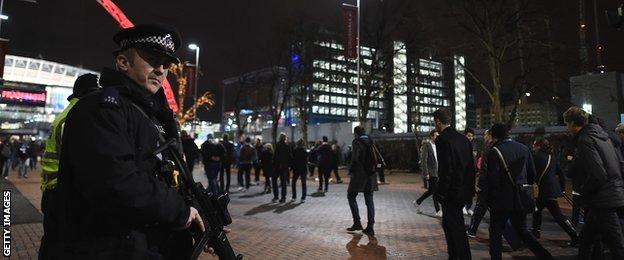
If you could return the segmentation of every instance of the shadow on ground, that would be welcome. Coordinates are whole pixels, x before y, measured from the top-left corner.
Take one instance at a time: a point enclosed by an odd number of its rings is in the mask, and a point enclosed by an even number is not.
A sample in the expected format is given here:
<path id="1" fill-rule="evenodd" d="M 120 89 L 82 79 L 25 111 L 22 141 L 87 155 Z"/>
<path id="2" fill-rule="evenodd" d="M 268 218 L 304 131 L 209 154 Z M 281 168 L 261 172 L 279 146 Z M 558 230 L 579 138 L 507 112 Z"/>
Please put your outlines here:
<path id="1" fill-rule="evenodd" d="M 265 212 L 271 211 L 276 209 L 280 206 L 279 204 L 271 203 L 266 203 L 261 205 L 260 205 L 252 209 L 251 209 L 244 214 L 246 216 L 250 216 Z"/>
<path id="2" fill-rule="evenodd" d="M 276 208 L 274 212 L 280 214 L 286 211 L 291 210 L 304 203 L 297 203 L 289 202 L 287 203 L 282 205 Z"/>
<path id="3" fill-rule="evenodd" d="M 368 236 L 368 244 L 359 244 L 359 243 L 363 236 L 363 234 L 355 233 L 352 239 L 347 243 L 346 248 L 348 250 L 350 257 L 349 259 L 387 259 L 387 252 L 386 247 L 378 245 L 378 240 L 373 236 Z"/>
<path id="4" fill-rule="evenodd" d="M 247 194 L 239 196 L 239 198 L 251 198 L 265 195 L 265 192 L 258 192 L 260 193 L 248 194 Z"/>
<path id="5" fill-rule="evenodd" d="M 318 191 L 318 192 L 313 193 L 309 196 L 314 197 L 324 197 L 326 196 L 324 192 L 322 192 Z"/>

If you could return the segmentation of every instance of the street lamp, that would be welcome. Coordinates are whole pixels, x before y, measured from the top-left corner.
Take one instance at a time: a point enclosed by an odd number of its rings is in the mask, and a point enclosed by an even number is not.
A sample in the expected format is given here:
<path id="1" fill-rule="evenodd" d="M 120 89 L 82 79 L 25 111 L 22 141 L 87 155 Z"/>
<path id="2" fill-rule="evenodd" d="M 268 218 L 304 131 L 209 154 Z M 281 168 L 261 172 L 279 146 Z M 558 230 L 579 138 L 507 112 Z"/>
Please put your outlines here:
<path id="1" fill-rule="evenodd" d="M 193 113 L 192 129 L 193 137 L 196 137 L 195 129 L 196 123 L 196 106 L 197 98 L 198 82 L 199 62 L 199 57 L 200 47 L 196 44 L 193 43 L 188 45 L 188 49 L 195 50 L 195 75 L 194 82 L 195 86 L 194 93 L 194 101 L 193 105 L 195 106 Z"/>

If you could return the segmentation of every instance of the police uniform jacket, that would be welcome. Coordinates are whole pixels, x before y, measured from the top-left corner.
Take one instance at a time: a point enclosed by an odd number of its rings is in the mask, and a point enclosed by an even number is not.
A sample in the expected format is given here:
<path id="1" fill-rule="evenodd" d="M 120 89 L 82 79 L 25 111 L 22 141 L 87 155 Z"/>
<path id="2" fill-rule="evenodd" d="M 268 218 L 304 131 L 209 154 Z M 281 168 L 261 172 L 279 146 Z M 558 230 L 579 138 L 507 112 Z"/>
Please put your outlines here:
<path id="1" fill-rule="evenodd" d="M 59 179 L 61 218 L 60 236 L 66 255 L 60 259 L 72 258 L 89 259 L 97 258 L 118 259 L 160 258 L 162 251 L 166 249 L 164 245 L 175 229 L 184 226 L 189 216 L 189 208 L 181 196 L 167 184 L 159 173 L 160 165 L 159 157 L 152 154 L 159 144 L 159 131 L 169 130 L 169 137 L 176 134 L 170 130 L 175 128 L 173 114 L 166 105 L 163 89 L 153 96 L 125 75 L 106 68 L 101 74 L 100 83 L 104 88 L 84 97 L 77 103 L 68 115 L 63 136 L 63 148 L 61 152 Z M 133 103 L 143 109 L 143 114 Z M 157 127 L 153 121 L 163 124 Z"/>

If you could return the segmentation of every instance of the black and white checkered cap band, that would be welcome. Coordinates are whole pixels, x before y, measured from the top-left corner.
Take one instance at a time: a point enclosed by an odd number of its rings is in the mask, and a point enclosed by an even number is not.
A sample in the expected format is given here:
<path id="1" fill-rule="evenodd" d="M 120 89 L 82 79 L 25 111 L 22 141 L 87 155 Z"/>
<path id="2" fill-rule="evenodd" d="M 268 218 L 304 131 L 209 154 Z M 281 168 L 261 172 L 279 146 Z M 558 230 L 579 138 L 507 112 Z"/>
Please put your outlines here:
<path id="1" fill-rule="evenodd" d="M 120 41 L 121 48 L 139 43 L 147 43 L 156 44 L 164 47 L 172 51 L 173 52 L 175 52 L 175 45 L 172 38 L 171 34 L 167 34 L 163 36 L 155 36 L 157 35 L 147 37 L 137 38 L 123 39 L 125 40 Z"/>

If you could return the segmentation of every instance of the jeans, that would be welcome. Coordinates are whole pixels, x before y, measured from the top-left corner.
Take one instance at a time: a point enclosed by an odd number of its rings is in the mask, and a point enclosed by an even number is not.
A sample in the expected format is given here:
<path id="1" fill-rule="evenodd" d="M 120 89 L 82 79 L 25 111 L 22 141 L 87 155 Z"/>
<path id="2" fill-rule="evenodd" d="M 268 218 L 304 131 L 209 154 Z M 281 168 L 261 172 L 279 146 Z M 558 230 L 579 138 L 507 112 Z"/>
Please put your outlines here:
<path id="1" fill-rule="evenodd" d="M 328 191 L 329 179 L 331 175 L 331 167 L 319 167 L 319 190 L 323 190 L 323 182 L 325 185 L 325 191 Z"/>
<path id="2" fill-rule="evenodd" d="M 492 259 L 502 259 L 502 235 L 507 221 L 510 220 L 513 228 L 527 247 L 531 250 L 538 259 L 553 259 L 552 255 L 546 250 L 528 230 L 526 224 L 527 213 L 523 212 L 501 211 L 491 210 L 491 219 L 489 233 L 490 231 L 490 255 Z"/>
<path id="3" fill-rule="evenodd" d="M 373 197 L 373 190 L 368 192 L 364 192 L 364 197 L 367 208 L 368 226 L 372 227 L 375 222 L 375 213 Z M 361 223 L 358 206 L 356 199 L 358 192 L 348 192 L 347 197 L 353 219 L 355 224 Z"/>
<path id="4" fill-rule="evenodd" d="M 306 176 L 306 172 L 305 170 L 301 171 L 295 171 L 297 170 L 293 171 L 292 188 L 292 199 L 296 199 L 297 195 L 296 188 L 296 183 L 299 178 L 301 179 L 302 191 L 302 193 L 301 200 L 305 200 L 307 193 Z"/>
<path id="5" fill-rule="evenodd" d="M 231 163 L 225 162 L 224 162 L 221 167 L 219 174 L 220 184 L 220 188 L 222 192 L 229 192 L 230 185 L 231 179 Z M 225 181 L 224 179 L 225 176 Z"/>
<path id="6" fill-rule="evenodd" d="M 581 196 L 573 193 L 575 193 L 573 190 L 572 197 L 572 203 L 573 203 L 571 220 L 573 227 L 577 227 L 581 220 L 581 210 L 582 210 L 580 206 L 581 200 Z"/>
<path id="7" fill-rule="evenodd" d="M 18 177 L 27 177 L 28 163 L 28 159 L 19 159 L 18 170 Z"/>
<path id="8" fill-rule="evenodd" d="M 272 183 L 273 189 L 274 199 L 277 199 L 280 194 L 279 189 L 277 183 L 278 177 L 280 181 L 281 195 L 281 199 L 285 199 L 286 195 L 287 183 L 287 179 L 289 172 L 289 171 L 288 167 L 283 167 L 282 168 L 278 168 L 274 169 L 276 170 L 275 174 L 272 178 Z"/>
<path id="9" fill-rule="evenodd" d="M 337 182 L 341 181 L 341 178 L 338 171 L 338 165 L 336 165 L 338 164 L 334 165 L 333 169 L 332 169 Z"/>
<path id="10" fill-rule="evenodd" d="M 6 159 L 4 164 L 0 170 L 2 174 L 3 177 L 7 177 L 9 173 L 9 170 L 11 166 L 12 162 L 10 159 Z"/>
<path id="11" fill-rule="evenodd" d="M 242 186 L 240 187 L 245 187 L 245 189 L 249 189 L 250 185 L 250 177 L 252 165 L 251 163 L 242 163 L 239 165 L 238 174 L 238 183 Z"/>
<path id="12" fill-rule="evenodd" d="M 419 197 L 416 201 L 419 206 L 425 199 L 434 194 L 437 188 L 437 177 L 430 177 L 429 181 L 428 179 L 429 184 L 429 186 L 428 184 L 429 189 Z M 437 199 L 436 196 L 433 196 L 433 201 L 436 212 L 440 211 L 440 207 Z"/>
<path id="13" fill-rule="evenodd" d="M 217 181 L 217 177 L 219 172 L 222 168 L 221 167 L 221 162 L 208 162 L 204 167 L 205 172 L 208 180 L 208 190 L 214 194 L 217 194 L 219 191 L 219 186 Z M 225 192 L 222 189 L 221 192 Z"/>
<path id="14" fill-rule="evenodd" d="M 463 204 L 454 202 L 445 202 L 441 202 L 443 215 L 442 218 L 442 225 L 447 243 L 449 259 L 463 259 L 461 260 L 471 259 L 471 254 L 469 246 L 468 239 L 465 229 L 463 216 L 462 212 Z"/>
<path id="15" fill-rule="evenodd" d="M 483 202 L 478 199 L 477 198 L 477 203 L 475 204 L 474 213 L 471 219 L 471 222 L 468 231 L 473 234 L 477 232 L 479 225 L 488 209 L 488 208 L 485 202 Z"/>
<path id="16" fill-rule="evenodd" d="M 599 244 L 598 242 L 602 241 L 609 249 L 612 255 L 612 259 L 624 259 L 624 244 L 622 232 L 618 216 L 615 209 L 605 209 L 591 208 L 587 210 L 587 214 L 585 218 L 585 223 L 580 233 L 578 259 L 591 259 L 592 246 Z"/>
<path id="17" fill-rule="evenodd" d="M 255 162 L 253 168 L 254 166 L 254 171 L 255 177 L 254 181 L 257 182 L 261 181 L 260 180 L 260 177 L 262 169 L 258 162 Z"/>

